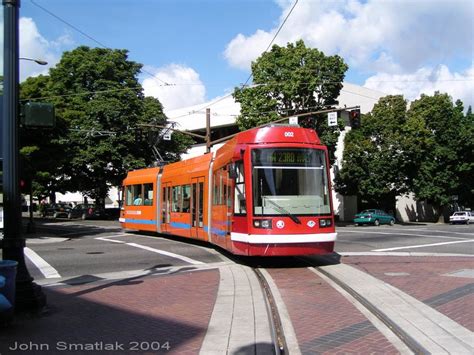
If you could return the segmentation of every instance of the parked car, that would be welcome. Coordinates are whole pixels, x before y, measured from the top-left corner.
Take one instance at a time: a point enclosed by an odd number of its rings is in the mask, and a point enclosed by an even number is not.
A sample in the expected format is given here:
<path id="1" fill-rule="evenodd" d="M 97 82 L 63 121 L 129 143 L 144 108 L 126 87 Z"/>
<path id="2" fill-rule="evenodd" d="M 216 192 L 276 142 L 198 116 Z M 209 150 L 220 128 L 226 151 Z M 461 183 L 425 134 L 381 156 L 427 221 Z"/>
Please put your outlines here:
<path id="1" fill-rule="evenodd" d="M 367 209 L 355 215 L 353 222 L 357 225 L 366 224 L 372 224 L 378 226 L 381 224 L 388 224 L 392 226 L 395 224 L 395 218 L 391 215 L 382 210 L 378 209 Z"/>
<path id="2" fill-rule="evenodd" d="M 67 217 L 70 219 L 76 218 L 80 218 L 84 220 L 87 219 L 94 219 L 107 218 L 104 209 L 92 204 L 79 204 L 70 209 Z"/>
<path id="3" fill-rule="evenodd" d="M 468 224 L 472 222 L 474 223 L 474 212 L 468 211 L 458 211 L 453 213 L 453 215 L 451 215 L 449 219 L 451 224 L 459 223 L 463 223 Z"/>
<path id="4" fill-rule="evenodd" d="M 55 203 L 53 204 L 47 205 L 43 208 L 42 215 L 43 217 L 47 217 L 50 216 L 54 218 L 67 218 L 70 210 L 71 210 L 71 206 L 65 203 Z"/>

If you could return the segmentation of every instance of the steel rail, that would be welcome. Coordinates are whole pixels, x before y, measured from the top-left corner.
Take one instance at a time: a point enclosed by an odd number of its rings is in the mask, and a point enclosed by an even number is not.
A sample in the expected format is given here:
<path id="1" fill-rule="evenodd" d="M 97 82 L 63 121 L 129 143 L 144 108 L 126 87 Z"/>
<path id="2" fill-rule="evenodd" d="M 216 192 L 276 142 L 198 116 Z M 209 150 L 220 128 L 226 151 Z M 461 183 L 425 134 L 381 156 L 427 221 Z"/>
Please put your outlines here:
<path id="1" fill-rule="evenodd" d="M 271 327 L 273 340 L 274 340 L 274 349 L 276 355 L 281 355 L 288 354 L 288 350 L 285 337 L 284 335 L 283 328 L 276 303 L 268 283 L 261 271 L 257 267 L 252 267 L 252 269 L 256 275 L 259 281 L 265 296 L 265 299 Z"/>
<path id="2" fill-rule="evenodd" d="M 322 274 L 339 286 L 351 296 L 373 315 L 378 319 L 394 334 L 415 354 L 427 354 L 430 352 L 405 331 L 367 299 L 341 280 L 330 273 L 318 267 L 304 257 L 296 257 L 318 272 Z"/>

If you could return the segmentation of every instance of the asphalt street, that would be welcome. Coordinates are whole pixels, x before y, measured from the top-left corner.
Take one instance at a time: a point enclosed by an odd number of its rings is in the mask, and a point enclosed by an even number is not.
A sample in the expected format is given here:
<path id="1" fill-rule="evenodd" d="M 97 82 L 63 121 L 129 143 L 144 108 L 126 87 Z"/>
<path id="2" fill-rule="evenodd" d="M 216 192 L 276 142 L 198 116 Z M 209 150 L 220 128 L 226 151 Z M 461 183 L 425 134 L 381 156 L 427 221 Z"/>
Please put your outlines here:
<path id="1" fill-rule="evenodd" d="M 48 283 L 60 280 L 79 283 L 84 279 L 93 275 L 118 274 L 143 270 L 159 270 L 167 272 L 176 267 L 200 267 L 225 261 L 228 256 L 225 252 L 206 243 L 157 235 L 122 231 L 117 221 L 87 221 L 48 220 L 37 222 L 37 234 L 25 234 L 27 245 L 25 252 L 28 269 L 37 282 Z M 337 228 L 338 238 L 336 245 L 336 252 L 342 255 L 374 254 L 379 255 L 395 255 L 405 254 L 420 255 L 434 253 L 466 255 L 474 255 L 474 225 L 422 224 L 416 224 L 372 227 L 348 225 Z"/>

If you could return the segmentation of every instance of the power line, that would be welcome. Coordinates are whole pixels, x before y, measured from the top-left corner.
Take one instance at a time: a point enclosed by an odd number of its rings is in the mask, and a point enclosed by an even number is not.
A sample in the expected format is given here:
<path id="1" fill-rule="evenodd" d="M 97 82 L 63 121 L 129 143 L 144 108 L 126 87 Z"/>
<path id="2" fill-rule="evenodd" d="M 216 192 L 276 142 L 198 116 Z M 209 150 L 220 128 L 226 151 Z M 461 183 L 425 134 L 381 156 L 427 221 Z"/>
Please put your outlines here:
<path id="1" fill-rule="evenodd" d="M 299 0 L 296 0 L 292 7 L 283 21 L 275 34 L 273 38 L 265 50 L 262 54 L 267 52 L 268 50 L 271 46 L 280 32 L 284 25 L 296 6 Z M 253 75 L 252 72 L 242 86 L 242 88 L 245 87 Z"/>

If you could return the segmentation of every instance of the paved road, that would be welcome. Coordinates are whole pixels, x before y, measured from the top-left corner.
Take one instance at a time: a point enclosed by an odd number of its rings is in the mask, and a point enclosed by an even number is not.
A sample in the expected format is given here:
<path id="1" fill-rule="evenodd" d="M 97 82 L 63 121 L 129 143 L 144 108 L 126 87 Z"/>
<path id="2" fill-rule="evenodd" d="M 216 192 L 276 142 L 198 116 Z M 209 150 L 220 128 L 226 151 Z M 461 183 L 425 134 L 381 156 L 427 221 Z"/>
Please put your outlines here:
<path id="1" fill-rule="evenodd" d="M 385 226 L 375 227 L 370 226 L 356 227 L 352 225 L 338 228 L 338 240 L 336 244 L 336 251 L 340 253 L 355 252 L 399 252 L 422 253 L 433 253 L 474 254 L 474 225 L 425 224 Z"/>
<path id="2" fill-rule="evenodd" d="M 222 262 L 225 257 L 225 253 L 205 243 L 181 239 L 164 238 L 153 234 L 133 233 L 124 233 L 116 221 L 76 221 L 58 220 L 37 223 L 37 236 L 25 234 L 28 239 L 26 251 L 28 267 L 32 276 L 39 282 L 66 279 L 79 282 L 85 277 L 93 275 L 128 272 L 139 270 L 168 270 L 174 267 L 182 267 L 192 265 L 196 267 Z M 420 224 L 373 227 L 369 226 L 357 227 L 351 225 L 337 228 L 338 238 L 335 250 L 342 255 L 348 255 L 362 253 L 388 254 L 399 253 L 434 253 L 474 255 L 474 225 Z"/>

